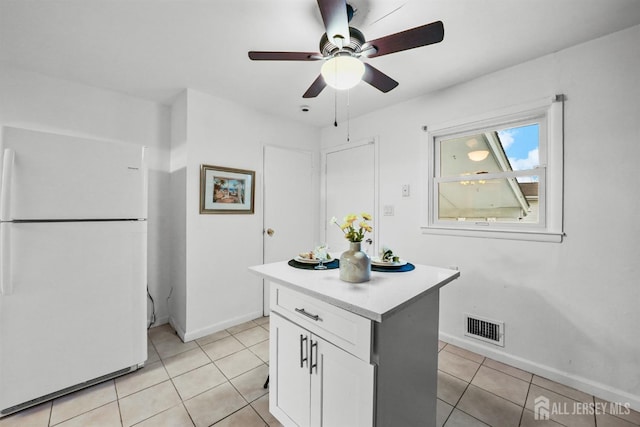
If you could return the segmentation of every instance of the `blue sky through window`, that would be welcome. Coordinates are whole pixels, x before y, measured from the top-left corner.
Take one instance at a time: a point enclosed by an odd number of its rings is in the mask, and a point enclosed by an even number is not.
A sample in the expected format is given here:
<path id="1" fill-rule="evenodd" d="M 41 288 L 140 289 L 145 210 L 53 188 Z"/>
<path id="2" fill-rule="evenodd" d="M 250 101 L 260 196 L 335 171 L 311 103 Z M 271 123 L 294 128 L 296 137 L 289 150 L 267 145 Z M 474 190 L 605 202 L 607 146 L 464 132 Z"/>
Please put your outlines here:
<path id="1" fill-rule="evenodd" d="M 501 141 L 506 154 L 512 166 L 513 170 L 524 170 L 536 168 L 539 164 L 539 124 L 535 123 L 530 125 L 519 127 L 505 129 L 497 132 Z"/>

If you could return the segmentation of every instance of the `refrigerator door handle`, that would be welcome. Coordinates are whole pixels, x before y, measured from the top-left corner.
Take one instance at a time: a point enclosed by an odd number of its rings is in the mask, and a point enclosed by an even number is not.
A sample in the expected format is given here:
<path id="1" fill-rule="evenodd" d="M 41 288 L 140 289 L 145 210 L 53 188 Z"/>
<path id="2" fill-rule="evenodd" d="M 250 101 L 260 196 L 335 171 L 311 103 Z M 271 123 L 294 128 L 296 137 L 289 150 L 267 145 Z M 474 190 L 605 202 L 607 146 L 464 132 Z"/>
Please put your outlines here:
<path id="1" fill-rule="evenodd" d="M 13 287 L 11 281 L 11 272 L 10 243 L 11 235 L 10 237 L 11 224 L 5 223 L 0 223 L 0 296 L 5 296 L 13 294 Z"/>
<path id="2" fill-rule="evenodd" d="M 11 220 L 11 209 L 10 209 L 13 169 L 15 153 L 13 149 L 4 149 L 2 179 L 0 186 L 0 220 Z"/>

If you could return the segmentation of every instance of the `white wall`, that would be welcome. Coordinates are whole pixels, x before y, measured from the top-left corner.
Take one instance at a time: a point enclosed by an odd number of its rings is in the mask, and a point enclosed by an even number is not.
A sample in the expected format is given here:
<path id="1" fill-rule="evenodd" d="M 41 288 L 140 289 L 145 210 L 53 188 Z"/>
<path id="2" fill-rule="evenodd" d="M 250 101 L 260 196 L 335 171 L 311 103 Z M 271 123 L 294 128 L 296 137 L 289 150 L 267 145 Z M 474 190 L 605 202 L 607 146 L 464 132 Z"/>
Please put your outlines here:
<path id="1" fill-rule="evenodd" d="M 169 245 L 163 232 L 171 222 L 167 212 L 167 191 L 169 180 L 169 138 L 170 108 L 117 93 L 28 72 L 3 64 L 0 67 L 0 124 L 108 140 L 117 140 L 148 147 L 149 184 L 148 235 L 148 282 L 150 291 L 156 302 L 156 314 L 158 322 L 166 321 L 168 314 L 166 303 L 166 292 L 169 288 L 168 275 Z"/>
<path id="2" fill-rule="evenodd" d="M 2 63 L 0 67 L 0 124 L 102 139 L 118 140 L 148 146 L 149 167 L 148 276 L 150 292 L 155 301 L 157 324 L 164 323 L 170 319 L 183 338 L 189 340 L 262 315 L 262 280 L 248 273 L 248 266 L 262 263 L 262 154 L 264 144 L 317 151 L 319 146 L 319 129 L 286 121 L 192 90 L 183 91 L 170 108 L 114 92 L 25 71 Z M 255 215 L 199 215 L 199 169 L 201 163 L 256 170 Z"/>
<path id="3" fill-rule="evenodd" d="M 442 291 L 441 328 L 444 339 L 614 401 L 630 402 L 640 410 L 640 344 L 637 328 L 640 323 L 639 255 L 640 223 L 636 218 L 640 208 L 637 161 L 640 157 L 640 54 L 637 48 L 640 26 L 356 119 L 349 124 L 352 142 L 378 135 L 380 146 L 380 203 L 395 205 L 395 217 L 379 217 L 380 239 L 402 256 L 418 263 L 460 267 L 463 276 Z M 149 284 L 160 322 L 170 316 L 165 301 L 172 286 L 180 285 L 185 304 L 171 312 L 192 339 L 261 314 L 261 280 L 247 273 L 247 266 L 262 262 L 261 168 L 263 144 L 312 149 L 345 143 L 345 126 L 324 128 L 319 138 L 317 129 L 278 119 L 190 89 L 174 106 L 172 118 L 169 108 L 128 96 L 23 71 L 3 64 L 0 68 L 0 124 L 107 139 L 114 139 L 148 146 L 150 158 L 149 243 Z M 425 235 L 420 233 L 423 125 L 437 124 L 532 100 L 555 93 L 566 93 L 565 140 L 565 242 L 557 244 Z M 202 163 L 256 170 L 256 213 L 252 215 L 199 215 L 198 210 L 199 168 Z M 464 338 L 462 320 L 464 311 L 505 321 L 507 337 L 504 350 Z M 413 190 L 410 198 L 401 198 L 400 187 L 408 182 Z"/>
<path id="4" fill-rule="evenodd" d="M 640 410 L 640 287 L 637 280 L 640 275 L 640 183 L 637 165 L 640 159 L 640 26 L 631 29 L 382 110 L 350 121 L 351 141 L 378 135 L 380 146 L 380 205 L 395 205 L 395 216 L 379 218 L 380 241 L 389 245 L 401 256 L 415 262 L 443 266 L 460 266 L 461 278 L 446 287 L 441 294 L 440 330 L 443 338 L 455 344 L 614 401 L 629 403 Z M 421 204 L 425 189 L 420 177 L 426 161 L 422 125 L 435 125 L 523 103 L 558 93 L 565 93 L 565 240 L 560 244 L 429 235 L 421 234 Z M 505 322 L 505 349 L 464 337 L 462 315 L 466 312 Z M 322 129 L 322 148 L 344 143 L 346 129 L 342 127 Z M 411 184 L 411 197 L 401 198 L 401 184 Z"/>
<path id="5" fill-rule="evenodd" d="M 182 163 L 186 164 L 184 217 L 186 222 L 184 297 L 186 318 L 184 324 L 172 321 L 183 339 L 188 341 L 262 315 L 262 279 L 248 272 L 248 267 L 263 263 L 262 167 L 264 146 L 268 145 L 318 151 L 319 143 L 319 129 L 283 120 L 195 90 L 187 90 L 185 106 L 174 106 L 174 112 L 186 109 L 186 149 L 174 140 L 171 151 L 179 153 L 181 161 L 172 162 L 172 180 Z M 201 164 L 252 170 L 256 172 L 255 214 L 217 215 L 199 213 L 199 188 Z M 180 134 L 173 138 L 180 141 Z M 184 102 L 181 96 L 178 101 Z"/>
<path id="6" fill-rule="evenodd" d="M 183 336 L 186 328 L 186 282 L 187 278 L 186 263 L 186 231 L 187 227 L 186 214 L 186 203 L 187 183 L 186 179 L 187 169 L 187 91 L 185 90 L 174 100 L 171 110 L 171 137 L 170 186 L 169 191 L 171 199 L 171 215 L 173 222 L 169 230 L 172 253 L 170 271 L 170 285 L 168 301 L 170 322 L 176 331 Z"/>

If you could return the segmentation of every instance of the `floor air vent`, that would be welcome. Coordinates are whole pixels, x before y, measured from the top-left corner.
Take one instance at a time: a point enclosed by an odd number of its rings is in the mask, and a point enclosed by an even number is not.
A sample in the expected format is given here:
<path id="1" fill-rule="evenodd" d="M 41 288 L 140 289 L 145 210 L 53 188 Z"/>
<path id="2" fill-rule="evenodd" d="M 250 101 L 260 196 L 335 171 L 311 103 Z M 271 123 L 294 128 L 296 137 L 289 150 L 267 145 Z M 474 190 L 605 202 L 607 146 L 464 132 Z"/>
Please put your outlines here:
<path id="1" fill-rule="evenodd" d="M 481 317 L 465 314 L 465 322 L 466 328 L 465 335 L 474 338 L 500 346 L 504 346 L 504 323 L 482 318 Z"/>

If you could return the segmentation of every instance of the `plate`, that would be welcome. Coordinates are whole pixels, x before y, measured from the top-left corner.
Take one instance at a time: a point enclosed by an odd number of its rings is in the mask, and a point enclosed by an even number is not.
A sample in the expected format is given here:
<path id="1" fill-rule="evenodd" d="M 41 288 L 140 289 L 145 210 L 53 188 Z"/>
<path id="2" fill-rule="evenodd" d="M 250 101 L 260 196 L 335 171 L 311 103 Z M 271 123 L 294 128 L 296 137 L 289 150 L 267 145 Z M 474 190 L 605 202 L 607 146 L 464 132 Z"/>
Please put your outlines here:
<path id="1" fill-rule="evenodd" d="M 403 266 L 407 264 L 407 261 L 401 259 L 397 262 L 393 262 L 383 261 L 378 258 L 374 258 L 371 260 L 371 264 L 380 267 L 398 267 Z"/>
<path id="2" fill-rule="evenodd" d="M 303 258 L 299 256 L 297 256 L 293 259 L 296 261 L 301 263 L 310 264 L 318 264 L 320 260 L 316 259 L 311 259 Z M 327 263 L 333 261 L 333 258 L 328 258 L 330 259 L 326 259 L 322 262 Z"/>

